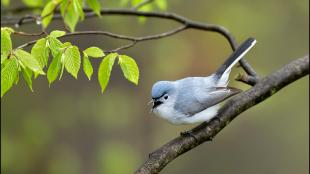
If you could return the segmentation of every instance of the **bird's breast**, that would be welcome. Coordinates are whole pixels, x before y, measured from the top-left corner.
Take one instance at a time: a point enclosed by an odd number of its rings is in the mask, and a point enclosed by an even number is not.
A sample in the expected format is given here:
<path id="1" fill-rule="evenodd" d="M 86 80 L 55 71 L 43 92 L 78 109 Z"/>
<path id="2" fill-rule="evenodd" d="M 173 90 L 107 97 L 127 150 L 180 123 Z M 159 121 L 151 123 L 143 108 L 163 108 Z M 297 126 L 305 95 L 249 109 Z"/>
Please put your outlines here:
<path id="1" fill-rule="evenodd" d="M 178 125 L 181 124 L 180 120 L 182 120 L 180 119 L 186 116 L 178 112 L 173 108 L 175 107 L 168 107 L 164 105 L 161 105 L 159 106 L 158 107 L 154 109 L 154 113 L 161 118 L 165 119 L 166 120 L 172 124 Z"/>

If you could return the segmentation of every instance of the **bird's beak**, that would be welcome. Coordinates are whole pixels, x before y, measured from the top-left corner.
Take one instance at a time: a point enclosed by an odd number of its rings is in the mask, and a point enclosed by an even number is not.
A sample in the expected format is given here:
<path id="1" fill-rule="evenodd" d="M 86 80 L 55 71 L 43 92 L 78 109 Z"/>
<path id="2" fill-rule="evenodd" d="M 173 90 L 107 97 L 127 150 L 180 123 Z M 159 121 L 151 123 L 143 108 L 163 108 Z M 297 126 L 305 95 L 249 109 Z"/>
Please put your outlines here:
<path id="1" fill-rule="evenodd" d="M 152 109 L 154 109 L 159 106 L 159 105 L 163 103 L 163 102 L 158 99 L 153 99 L 153 104 Z"/>

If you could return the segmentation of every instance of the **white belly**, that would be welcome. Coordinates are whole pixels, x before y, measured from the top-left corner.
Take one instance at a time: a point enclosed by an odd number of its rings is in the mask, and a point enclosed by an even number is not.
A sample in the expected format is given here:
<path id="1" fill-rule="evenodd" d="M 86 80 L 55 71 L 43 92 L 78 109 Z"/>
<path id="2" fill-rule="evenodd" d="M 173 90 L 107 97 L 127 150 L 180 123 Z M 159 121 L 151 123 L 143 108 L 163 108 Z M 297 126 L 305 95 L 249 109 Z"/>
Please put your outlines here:
<path id="1" fill-rule="evenodd" d="M 177 111 L 172 107 L 164 106 L 160 106 L 155 109 L 154 110 L 155 115 L 156 114 L 160 117 L 166 120 L 172 124 L 176 125 L 185 124 L 192 124 L 207 121 L 211 120 L 211 119 L 217 115 L 217 111 L 218 111 L 220 107 L 219 103 L 218 105 L 213 106 L 202 111 L 194 115 L 190 116 L 183 114 Z"/>

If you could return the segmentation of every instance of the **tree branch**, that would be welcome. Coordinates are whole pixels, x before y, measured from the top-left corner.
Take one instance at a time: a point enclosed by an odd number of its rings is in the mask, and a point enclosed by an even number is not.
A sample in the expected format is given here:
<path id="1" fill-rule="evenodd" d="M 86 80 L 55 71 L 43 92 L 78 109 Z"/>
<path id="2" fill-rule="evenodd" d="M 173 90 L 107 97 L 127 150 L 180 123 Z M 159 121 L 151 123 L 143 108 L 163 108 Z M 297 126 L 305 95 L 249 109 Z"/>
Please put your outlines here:
<path id="1" fill-rule="evenodd" d="M 79 31 L 65 34 L 65 35 L 58 37 L 59 38 L 63 38 L 71 36 L 86 35 L 102 35 L 114 38 L 119 39 L 125 40 L 132 41 L 132 43 L 124 46 L 122 46 L 113 50 L 108 51 L 104 51 L 107 53 L 112 52 L 116 52 L 125 49 L 129 48 L 135 45 L 136 43 L 149 40 L 161 39 L 162 38 L 167 37 L 182 31 L 188 28 L 187 26 L 182 26 L 180 27 L 170 31 L 154 35 L 145 36 L 141 37 L 133 37 L 117 34 L 105 31 Z M 30 46 L 36 43 L 38 39 L 34 40 L 33 40 L 26 43 L 17 47 L 16 49 L 19 49 Z M 39 35 L 37 34 L 33 34 L 22 32 L 13 32 L 14 34 L 25 35 Z M 41 35 L 46 33 L 44 32 L 43 32 L 39 34 Z"/>
<path id="2" fill-rule="evenodd" d="M 309 74 L 309 57 L 308 55 L 293 61 L 279 70 L 268 76 L 262 79 L 252 88 L 234 97 L 226 102 L 219 112 L 218 117 L 213 119 L 209 123 L 204 123 L 192 129 L 192 134 L 196 139 L 190 136 L 185 137 L 183 136 L 179 136 L 151 153 L 150 157 L 145 162 L 135 173 L 138 174 L 154 174 L 160 172 L 168 163 L 172 161 L 180 155 L 211 139 L 232 121 L 236 117 L 244 111 L 263 101 L 284 87 L 306 75 Z"/>
<path id="3" fill-rule="evenodd" d="M 207 31 L 210 31 L 218 33 L 225 37 L 229 42 L 232 49 L 234 50 L 236 49 L 238 45 L 236 41 L 232 35 L 227 29 L 222 26 L 213 24 L 207 24 L 198 22 L 191 20 L 179 15 L 172 13 L 164 12 L 166 13 L 156 12 L 152 12 L 138 11 L 130 9 L 111 9 L 105 8 L 107 9 L 101 9 L 101 15 L 113 15 L 136 16 L 141 16 L 148 17 L 165 19 L 172 20 L 176 22 L 180 23 L 186 26 L 189 28 Z M 248 75 L 255 77 L 256 77 L 257 80 L 259 78 L 254 69 L 246 62 L 245 58 L 244 58 L 239 61 L 241 65 Z M 15 19 L 15 21 L 12 17 L 10 20 L 1 20 L 1 25 L 14 25 L 18 22 L 20 22 L 19 18 Z M 84 8 L 85 16 L 86 17 L 96 17 L 97 15 L 90 9 L 86 8 L 85 10 Z M 24 19 L 19 25 L 36 22 L 35 21 L 34 19 L 33 19 Z M 53 15 L 53 19 L 62 19 L 62 16 L 58 13 L 60 12 L 54 11 L 58 14 Z"/>

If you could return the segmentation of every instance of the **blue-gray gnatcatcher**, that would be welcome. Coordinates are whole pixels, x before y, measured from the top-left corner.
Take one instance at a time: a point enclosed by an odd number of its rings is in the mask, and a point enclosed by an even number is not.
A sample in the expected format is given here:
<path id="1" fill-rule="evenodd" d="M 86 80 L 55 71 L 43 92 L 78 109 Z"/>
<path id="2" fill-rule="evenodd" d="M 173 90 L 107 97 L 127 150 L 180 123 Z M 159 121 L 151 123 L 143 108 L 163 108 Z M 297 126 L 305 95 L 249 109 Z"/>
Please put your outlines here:
<path id="1" fill-rule="evenodd" d="M 235 51 L 232 54 L 216 72 L 209 76 L 205 77 L 189 77 L 174 81 L 159 81 L 154 84 L 151 92 L 153 104 L 152 111 L 157 115 L 175 125 L 184 124 L 190 124 L 199 122 L 208 121 L 217 115 L 217 113 L 220 107 L 220 103 L 226 99 L 240 92 L 241 90 L 227 86 L 228 84 L 229 75 L 233 66 L 255 45 L 256 41 L 254 38 L 249 38 Z"/>

